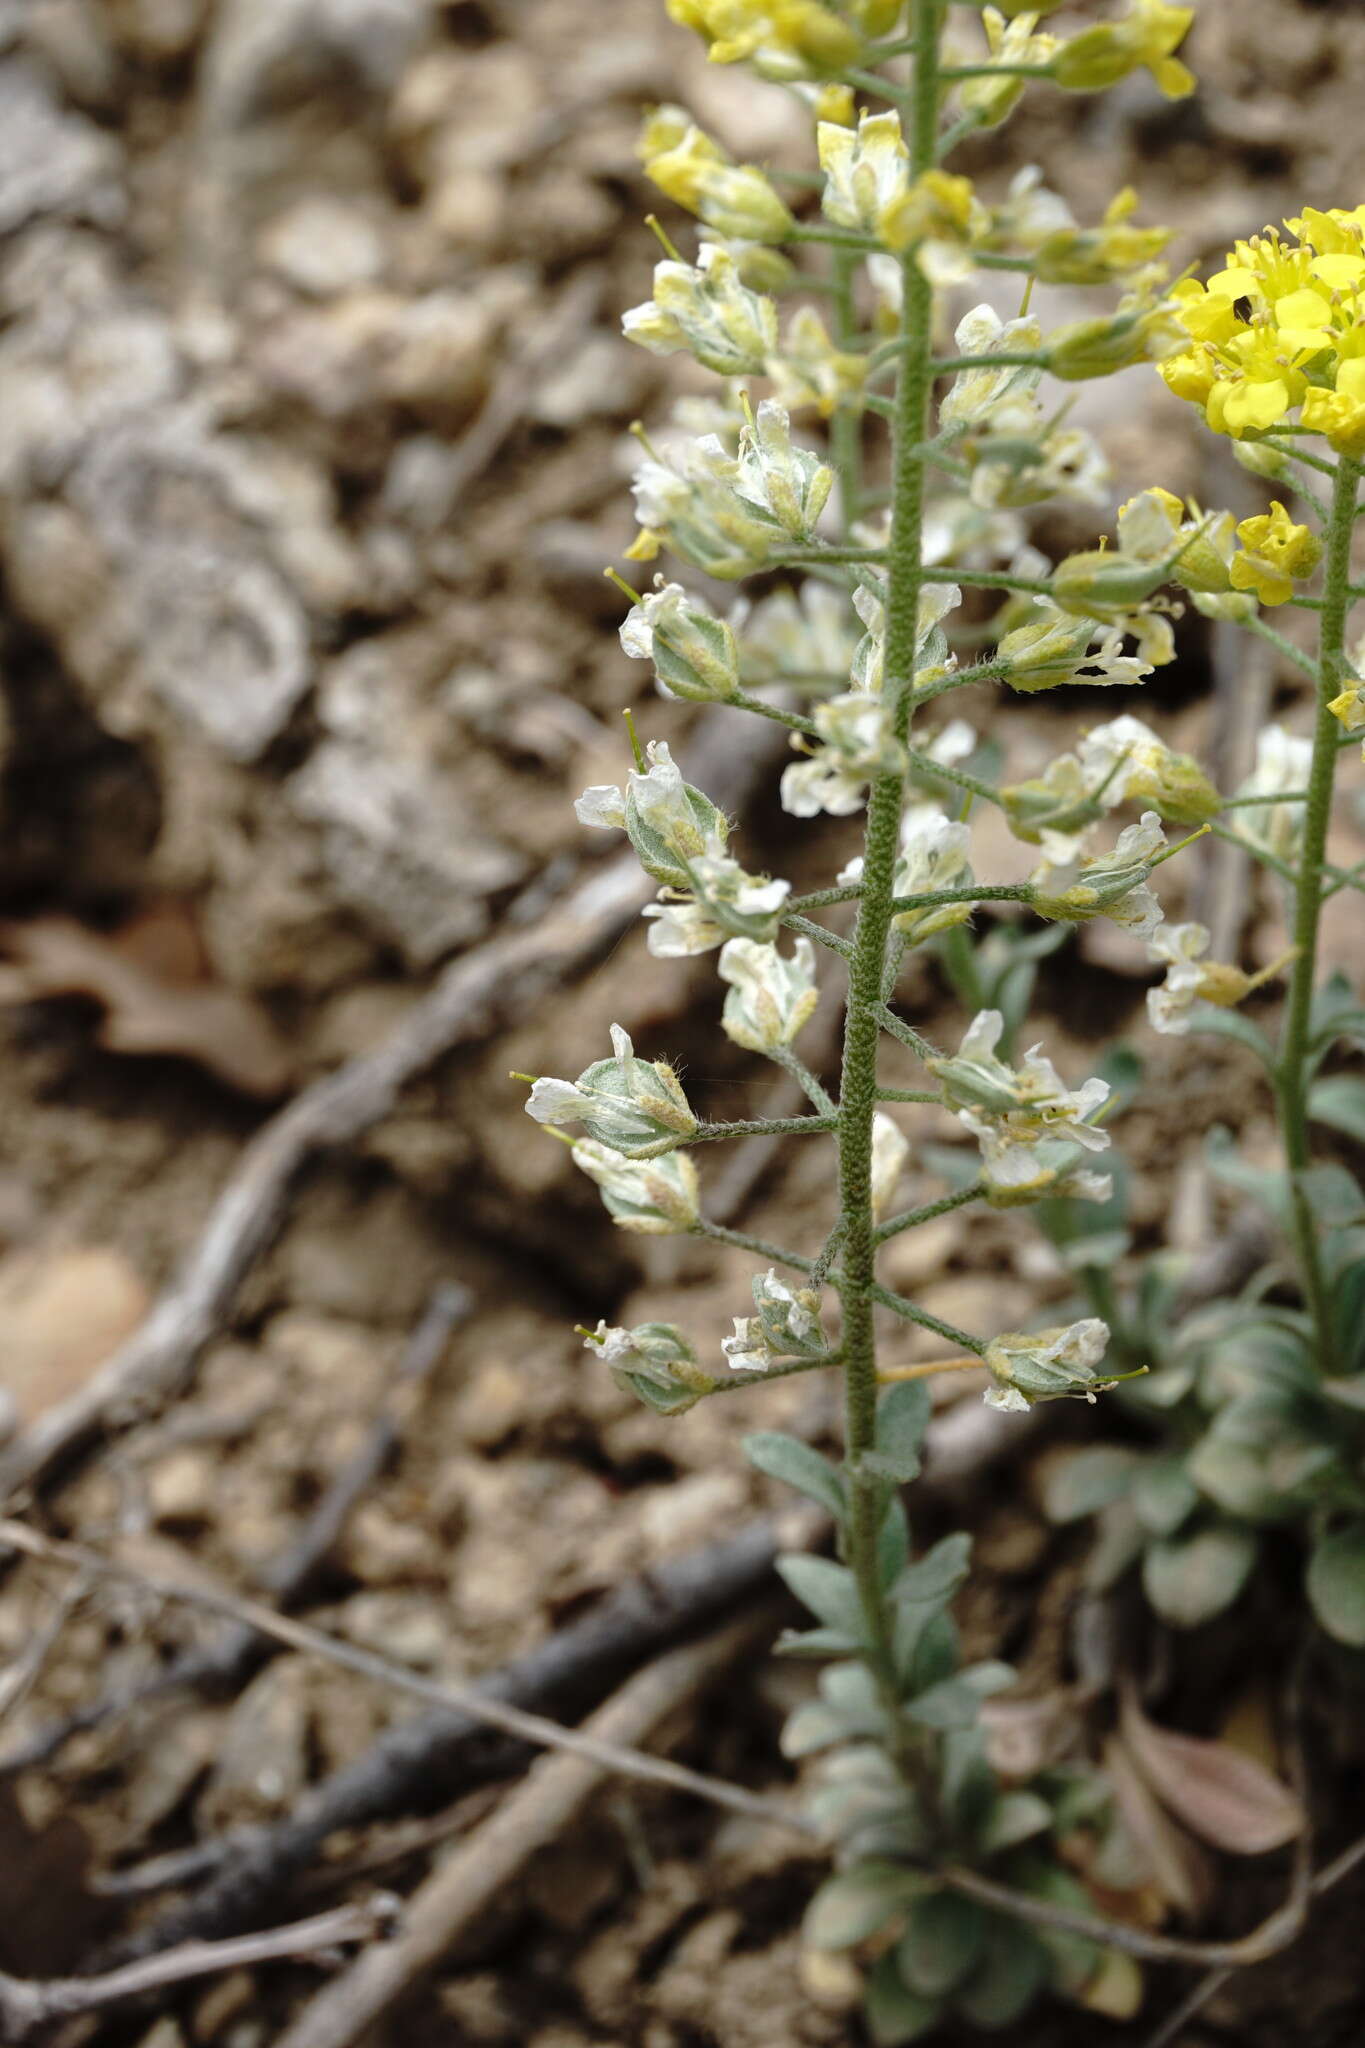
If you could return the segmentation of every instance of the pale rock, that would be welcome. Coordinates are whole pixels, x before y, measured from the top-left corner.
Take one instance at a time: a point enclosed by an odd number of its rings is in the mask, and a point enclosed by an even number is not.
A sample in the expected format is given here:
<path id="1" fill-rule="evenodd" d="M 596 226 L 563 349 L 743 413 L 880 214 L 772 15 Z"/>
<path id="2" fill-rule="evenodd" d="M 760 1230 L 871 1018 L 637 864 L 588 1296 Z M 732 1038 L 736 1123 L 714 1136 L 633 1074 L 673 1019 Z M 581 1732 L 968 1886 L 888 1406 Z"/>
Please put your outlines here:
<path id="1" fill-rule="evenodd" d="M 474 1450 L 490 1450 L 507 1440 L 526 1413 L 527 1378 L 524 1365 L 500 1358 L 493 1358 L 478 1368 L 469 1382 L 461 1391 L 455 1409 L 455 1424 L 460 1440 Z"/>
<path id="2" fill-rule="evenodd" d="M 640 1523 L 642 1535 L 651 1550 L 662 1554 L 712 1540 L 743 1514 L 749 1491 L 745 1477 L 739 1472 L 714 1471 L 693 1475 L 652 1491 L 642 1504 Z"/>
<path id="3" fill-rule="evenodd" d="M 378 227 L 361 206 L 321 192 L 301 198 L 267 224 L 258 240 L 261 260 L 299 291 L 321 299 L 378 282 L 384 270 L 384 243 Z"/>
<path id="4" fill-rule="evenodd" d="M 539 422 L 566 430 L 594 417 L 618 417 L 638 385 L 638 365 L 623 342 L 604 332 L 590 333 L 577 348 L 566 352 L 562 360 L 537 382 L 530 415 Z"/>
<path id="5" fill-rule="evenodd" d="M 486 898 L 517 883 L 525 873 L 527 859 L 483 832 L 467 812 L 452 780 L 432 766 L 424 737 L 394 717 L 384 644 L 370 641 L 334 664 L 321 689 L 319 710 L 329 733 L 285 788 L 295 814 L 320 828 L 320 857 L 332 891 L 400 949 L 411 966 L 424 968 L 456 945 L 479 935 L 488 925 Z"/>
<path id="6" fill-rule="evenodd" d="M 204 1710 L 186 1712 L 182 1700 L 142 1719 L 130 1735 L 128 1763 L 132 1765 L 128 1787 L 122 1801 L 122 1817 L 129 1841 L 141 1841 L 183 1805 L 188 1795 L 209 1769 L 218 1753 L 223 1724 L 221 1712 Z M 107 1685 L 118 1683 L 103 1661 L 101 1675 Z"/>
<path id="7" fill-rule="evenodd" d="M 430 1671 L 443 1667 L 452 1647 L 452 1621 L 447 1603 L 427 1593 L 418 1595 L 376 1590 L 352 1596 L 338 1612 L 335 1625 L 348 1640 L 413 1668 Z"/>
<path id="8" fill-rule="evenodd" d="M 507 182 L 495 172 L 469 167 L 452 171 L 431 188 L 423 214 L 432 231 L 449 247 L 484 256 L 499 249 L 506 239 L 509 211 Z"/>
<path id="9" fill-rule="evenodd" d="M 443 1559 L 429 1532 L 419 1521 L 405 1521 L 378 1501 L 363 1502 L 351 1519 L 341 1546 L 344 1565 L 363 1585 L 376 1587 L 408 1585 L 438 1579 Z"/>
<path id="10" fill-rule="evenodd" d="M 949 1214 L 919 1225 L 889 1241 L 883 1255 L 886 1282 L 896 1291 L 913 1293 L 925 1284 L 943 1273 L 963 1239 L 965 1226 L 957 1214 Z"/>
<path id="11" fill-rule="evenodd" d="M 153 1521 L 158 1525 L 202 1522 L 210 1516 L 218 1489 L 219 1461 L 207 1448 L 181 1447 L 154 1465 L 146 1478 L 147 1498 Z"/>
<path id="12" fill-rule="evenodd" d="M 119 178 L 121 154 L 114 140 L 84 117 L 60 107 L 42 71 L 21 57 L 0 61 L 0 234 L 10 234 L 43 215 L 62 215 L 113 227 L 123 218 L 126 201 Z"/>
<path id="13" fill-rule="evenodd" d="M 143 1280 L 123 1255 L 110 1247 L 12 1251 L 0 1264 L 0 1326 L 4 1332 L 4 1379 L 26 1421 L 80 1389 L 99 1366 L 140 1323 L 150 1306 L 150 1294 Z"/>
<path id="14" fill-rule="evenodd" d="M 308 1783 L 310 1671 L 306 1659 L 288 1656 L 268 1664 L 237 1699 L 221 1733 L 211 1779 L 197 1806 L 197 1819 L 206 1833 L 284 1812 L 294 1805 Z"/>

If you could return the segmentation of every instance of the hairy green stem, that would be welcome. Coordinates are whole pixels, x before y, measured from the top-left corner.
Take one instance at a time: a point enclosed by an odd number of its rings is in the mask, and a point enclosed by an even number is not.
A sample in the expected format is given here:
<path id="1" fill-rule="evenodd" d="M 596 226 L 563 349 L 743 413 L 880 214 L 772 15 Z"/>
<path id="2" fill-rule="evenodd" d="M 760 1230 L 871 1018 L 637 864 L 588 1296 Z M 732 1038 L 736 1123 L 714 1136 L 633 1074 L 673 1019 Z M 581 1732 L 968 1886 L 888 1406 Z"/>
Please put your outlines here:
<path id="1" fill-rule="evenodd" d="M 962 1207 L 984 1194 L 984 1182 L 975 1179 L 965 1187 L 936 1201 L 895 1215 L 876 1228 L 876 1242 L 882 1243 L 912 1228 Z M 938 1100 L 941 1098 L 920 1096 L 918 1100 Z"/>
<path id="2" fill-rule="evenodd" d="M 883 1495 L 879 1481 L 862 1462 L 875 1447 L 878 1388 L 874 1316 L 876 1245 L 871 1179 L 882 983 L 891 920 L 904 776 L 880 778 L 869 795 L 861 898 L 851 958 L 841 1084 L 838 1148 L 843 1244 L 839 1283 L 843 1306 L 846 1453 L 851 1477 L 848 1552 L 880 1675 L 894 1698 L 889 1651 L 889 1625 L 880 1585 L 877 1550 Z M 894 698 L 897 735 L 904 740 L 911 713 L 920 590 L 926 578 L 921 555 L 926 466 L 923 446 L 932 381 L 932 290 L 911 249 L 903 260 L 902 360 L 894 403 L 894 441 L 884 688 Z M 938 129 L 940 0 L 914 0 L 914 82 L 910 113 L 910 177 L 915 179 L 934 165 Z"/>
<path id="3" fill-rule="evenodd" d="M 1349 600 L 1351 547 L 1361 465 L 1344 455 L 1338 461 L 1328 533 L 1319 639 L 1317 706 L 1292 933 L 1296 954 L 1279 1052 L 1277 1077 L 1290 1179 L 1294 1231 L 1307 1303 L 1315 1327 L 1321 1371 L 1332 1372 L 1332 1340 L 1328 1294 L 1317 1225 L 1303 1180 L 1310 1164 L 1308 1121 L 1309 1039 L 1324 888 L 1325 854 L 1335 776 L 1338 725 L 1327 707 L 1338 691 L 1347 668 L 1344 643 Z"/>

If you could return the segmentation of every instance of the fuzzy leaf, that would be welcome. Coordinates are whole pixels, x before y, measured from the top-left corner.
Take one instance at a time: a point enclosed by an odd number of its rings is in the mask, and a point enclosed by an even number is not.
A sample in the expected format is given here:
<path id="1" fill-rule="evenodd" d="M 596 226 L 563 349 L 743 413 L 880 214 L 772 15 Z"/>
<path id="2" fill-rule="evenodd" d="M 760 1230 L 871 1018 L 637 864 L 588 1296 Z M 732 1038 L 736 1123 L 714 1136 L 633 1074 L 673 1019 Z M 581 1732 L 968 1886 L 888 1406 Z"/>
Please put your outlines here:
<path id="1" fill-rule="evenodd" d="M 945 1890 L 928 1893 L 915 1904 L 896 1952 L 900 1974 L 908 1986 L 928 1999 L 937 1999 L 955 1990 L 972 1969 L 981 1950 L 985 1934 L 985 1915 L 975 1901 Z"/>
<path id="2" fill-rule="evenodd" d="M 1160 1541 L 1149 1546 L 1143 1561 L 1143 1585 L 1149 1601 L 1163 1619 L 1181 1628 L 1197 1627 L 1225 1610 L 1241 1592 L 1256 1557 L 1257 1541 L 1252 1531 L 1228 1525 L 1220 1525 L 1202 1530 L 1188 1537 Z"/>
<path id="3" fill-rule="evenodd" d="M 932 1400 L 925 1381 L 911 1381 L 894 1384 L 884 1392 L 878 1404 L 876 1422 L 876 1449 L 888 1472 L 901 1483 L 911 1481 L 920 1471 L 919 1453 L 932 1408 Z"/>
<path id="4" fill-rule="evenodd" d="M 1019 1790 L 1006 1792 L 998 1796 L 978 1836 L 978 1845 L 983 1855 L 992 1855 L 1014 1847 L 1051 1828 L 1053 1819 L 1052 1811 L 1045 1800 L 1035 1793 Z"/>
<path id="5" fill-rule="evenodd" d="M 943 2013 L 942 2003 L 913 1992 L 902 1980 L 894 1954 L 889 1952 L 880 1958 L 869 1975 L 865 1994 L 868 2025 L 876 2048 L 903 2048 L 920 2039 L 936 2026 Z"/>
<path id="6" fill-rule="evenodd" d="M 968 1983 L 956 1996 L 955 2006 L 971 2023 L 987 2029 L 1006 2027 L 1018 2019 L 1049 1977 L 1049 1958 L 1043 1945 L 1023 1924 L 995 1916 L 989 1921 L 981 1960 Z"/>
<path id="7" fill-rule="evenodd" d="M 1344 1133 L 1359 1143 L 1365 1143 L 1365 1080 L 1346 1074 L 1336 1074 L 1315 1082 L 1309 1092 L 1308 1109 L 1312 1119 Z"/>
<path id="8" fill-rule="evenodd" d="M 862 1641 L 864 1624 L 862 1610 L 853 1573 L 830 1560 L 812 1555 L 792 1554 L 779 1558 L 776 1567 L 779 1575 L 795 1595 L 822 1624 Z"/>
<path id="9" fill-rule="evenodd" d="M 903 1503 L 897 1495 L 887 1503 L 878 1539 L 878 1574 L 883 1590 L 889 1592 L 905 1569 L 909 1559 L 910 1535 L 908 1520 Z"/>
<path id="10" fill-rule="evenodd" d="M 1013 1668 L 1000 1662 L 989 1661 L 970 1667 L 955 1677 L 942 1680 L 906 1703 L 906 1713 L 924 1725 L 941 1730 L 952 1730 L 970 1727 L 976 1722 L 981 1700 L 1012 1685 L 1017 1677 Z"/>
<path id="11" fill-rule="evenodd" d="M 957 1533 L 942 1539 L 902 1573 L 892 1589 L 892 1597 L 897 1601 L 936 1603 L 948 1600 L 969 1574 L 971 1539 L 966 1533 Z"/>
<path id="12" fill-rule="evenodd" d="M 1356 1524 L 1324 1538 L 1315 1548 L 1307 1572 L 1307 1591 L 1316 1616 L 1330 1636 L 1354 1648 L 1365 1648 L 1365 1524 Z"/>
<path id="13" fill-rule="evenodd" d="M 804 1920 L 803 1936 L 812 1948 L 835 1951 L 853 1946 L 874 1934 L 904 1910 L 920 1892 L 923 1882 L 916 1874 L 888 1863 L 865 1862 L 834 1874 L 821 1885 L 811 1901 Z"/>
<path id="14" fill-rule="evenodd" d="M 1148 1719 L 1131 1696 L 1124 1699 L 1119 1722 L 1123 1739 L 1150 1786 L 1170 1811 L 1204 1842 L 1235 1855 L 1258 1855 L 1282 1846 L 1301 1833 L 1307 1820 L 1297 1795 L 1256 1761 L 1228 1745 L 1163 1729 Z"/>
<path id="15" fill-rule="evenodd" d="M 1126 1494 L 1132 1485 L 1139 1454 L 1121 1447 L 1101 1445 L 1079 1451 L 1052 1466 L 1045 1481 L 1044 1506 L 1050 1521 L 1064 1523 L 1090 1516 Z"/>
<path id="16" fill-rule="evenodd" d="M 742 1445 L 745 1455 L 756 1469 L 790 1486 L 827 1509 L 837 1521 L 842 1519 L 846 1506 L 843 1482 L 837 1471 L 820 1453 L 796 1438 L 781 1432 L 759 1432 L 744 1437 Z"/>
<path id="17" fill-rule="evenodd" d="M 1149 1533 L 1161 1537 L 1173 1535 L 1198 1503 L 1198 1489 L 1187 1470 L 1184 1458 L 1178 1452 L 1143 1463 L 1134 1478 L 1132 1500 L 1139 1519 Z"/>

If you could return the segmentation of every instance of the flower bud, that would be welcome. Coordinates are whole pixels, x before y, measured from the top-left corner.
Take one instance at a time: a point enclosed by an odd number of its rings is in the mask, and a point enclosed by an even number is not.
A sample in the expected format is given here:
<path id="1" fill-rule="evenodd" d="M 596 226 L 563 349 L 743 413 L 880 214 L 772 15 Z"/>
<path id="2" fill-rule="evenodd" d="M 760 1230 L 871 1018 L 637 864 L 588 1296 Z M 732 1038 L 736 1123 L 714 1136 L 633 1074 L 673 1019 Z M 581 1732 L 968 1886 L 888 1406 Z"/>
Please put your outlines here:
<path id="1" fill-rule="evenodd" d="M 733 1372 L 766 1372 L 782 1357 L 819 1358 L 828 1350 L 819 1317 L 819 1294 L 810 1288 L 792 1289 L 771 1270 L 753 1280 L 752 1289 L 757 1315 L 734 1318 L 734 1334 L 722 1340 L 722 1349 Z"/>
<path id="2" fill-rule="evenodd" d="M 698 701 L 725 701 L 739 689 L 739 656 L 734 634 L 727 622 L 715 616 L 703 599 L 690 596 L 676 583 L 666 583 L 659 577 L 654 591 L 639 599 L 619 628 L 620 643 L 629 657 L 652 660 L 660 687 L 664 695 Z"/>
<path id="3" fill-rule="evenodd" d="M 614 1057 L 591 1064 L 575 1083 L 543 1077 L 535 1081 L 526 1109 L 537 1121 L 548 1124 L 581 1122 L 592 1140 L 631 1159 L 643 1159 L 675 1149 L 678 1139 L 693 1136 L 699 1127 L 672 1067 L 635 1057 L 630 1037 L 617 1025 L 611 1026 Z"/>
<path id="4" fill-rule="evenodd" d="M 992 62 L 1010 66 L 1045 64 L 1058 47 L 1058 38 L 1046 33 L 1039 35 L 1033 33 L 1038 15 L 1046 10 L 1041 7 L 1025 11 L 1017 7 L 1007 10 L 1018 17 L 1007 25 L 1003 14 L 994 5 L 983 8 L 982 18 Z M 994 76 L 988 74 L 967 79 L 959 88 L 963 111 L 974 115 L 979 126 L 992 127 L 1004 122 L 1024 91 L 1025 78 L 1004 71 Z"/>
<path id="5" fill-rule="evenodd" d="M 598 1185 L 608 1212 L 620 1228 L 634 1233 L 654 1235 L 690 1231 L 699 1218 L 699 1188 L 696 1167 L 686 1151 L 677 1150 L 651 1161 L 633 1160 L 591 1139 L 579 1139 L 570 1150 L 574 1163 Z"/>
<path id="6" fill-rule="evenodd" d="M 1254 590 L 1263 605 L 1274 606 L 1287 602 L 1293 593 L 1293 582 L 1311 575 L 1321 557 L 1322 543 L 1306 525 L 1294 523 L 1283 504 L 1276 499 L 1267 513 L 1241 521 L 1235 530 L 1246 551 L 1233 558 L 1230 572 L 1232 585 L 1240 591 Z"/>
<path id="7" fill-rule="evenodd" d="M 1171 99 L 1186 97 L 1194 89 L 1195 78 L 1172 54 L 1194 19 L 1194 8 L 1166 4 L 1166 0 L 1131 0 L 1130 11 L 1126 18 L 1087 29 L 1063 44 L 1050 65 L 1053 78 L 1065 91 L 1104 91 L 1138 68 L 1148 68 L 1164 96 Z"/>
<path id="8" fill-rule="evenodd" d="M 648 947 L 656 957 L 686 957 L 714 949 L 729 936 L 769 943 L 776 935 L 791 885 L 784 880 L 751 876 L 724 854 L 718 842 L 712 842 L 703 854 L 687 864 L 693 893 L 663 890 L 658 903 L 646 907 L 642 915 L 651 920 Z"/>
<path id="9" fill-rule="evenodd" d="M 1116 629 L 1104 635 L 1098 650 L 1089 651 L 1098 629 L 1093 619 L 1060 611 L 1055 605 L 1043 604 L 1036 617 L 1004 634 L 995 650 L 1010 688 L 1026 694 L 1075 683 L 1096 684 L 1133 684 L 1151 673 L 1150 666 L 1137 657 L 1120 655 L 1122 636 Z"/>
<path id="10" fill-rule="evenodd" d="M 603 1319 L 594 1334 L 585 1333 L 584 1344 L 606 1363 L 617 1383 L 661 1416 L 683 1413 L 720 1383 L 700 1367 L 694 1348 L 674 1325 L 647 1322 L 632 1329 L 608 1326 Z"/>
<path id="11" fill-rule="evenodd" d="M 961 1120 L 977 1136 L 981 1152 L 981 1173 L 987 1205 L 1003 1210 L 1029 1205 L 1045 1199 L 1064 1199 L 1106 1202 L 1113 1192 L 1112 1176 L 1095 1172 L 1082 1166 L 1083 1153 L 1066 1140 L 1043 1139 L 1030 1143 L 1014 1143 L 999 1128 L 986 1125 L 964 1113 Z"/>
<path id="12" fill-rule="evenodd" d="M 868 782 L 883 775 L 902 773 L 906 764 L 905 748 L 896 736 L 892 708 L 878 698 L 854 690 L 817 705 L 813 719 L 824 744 L 810 761 L 794 764 L 784 771 L 781 782 L 781 804 L 792 815 L 809 817 L 823 810 L 832 815 L 851 815 L 861 807 Z"/>
<path id="13" fill-rule="evenodd" d="M 768 1054 L 790 1045 L 810 1018 L 818 1002 L 812 941 L 798 936 L 791 959 L 784 958 L 774 946 L 736 937 L 723 946 L 718 972 L 730 986 L 724 1005 L 722 1026 L 729 1039 L 748 1049 Z"/>
<path id="14" fill-rule="evenodd" d="M 1057 603 L 1065 610 L 1081 617 L 1142 604 L 1170 579 L 1170 564 L 1134 558 L 1118 550 L 1099 549 L 1068 556 L 1057 566 L 1051 583 Z"/>
<path id="15" fill-rule="evenodd" d="M 1039 1401 L 1075 1396 L 1093 1402 L 1098 1388 L 1113 1382 L 1098 1377 L 1094 1369 L 1103 1358 L 1111 1335 L 1106 1324 L 1096 1318 L 1088 1318 L 1067 1327 L 1059 1326 L 1032 1333 L 1003 1333 L 987 1347 L 984 1361 L 997 1386 L 985 1396 L 987 1404 L 1008 1411 L 1025 1411 Z"/>
<path id="16" fill-rule="evenodd" d="M 1354 735 L 1365 731 L 1365 687 L 1353 678 L 1338 696 L 1329 702 L 1327 709 L 1338 721 L 1346 733 Z"/>

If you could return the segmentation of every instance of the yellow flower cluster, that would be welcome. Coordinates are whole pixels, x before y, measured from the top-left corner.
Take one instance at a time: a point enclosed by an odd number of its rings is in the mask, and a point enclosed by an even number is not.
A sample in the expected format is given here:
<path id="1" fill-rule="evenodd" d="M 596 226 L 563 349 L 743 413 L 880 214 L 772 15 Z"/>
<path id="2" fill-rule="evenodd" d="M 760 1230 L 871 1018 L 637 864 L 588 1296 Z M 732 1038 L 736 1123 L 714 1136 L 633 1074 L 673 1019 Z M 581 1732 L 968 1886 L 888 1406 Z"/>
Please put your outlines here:
<path id="1" fill-rule="evenodd" d="M 1270 512 L 1243 520 L 1235 530 L 1246 552 L 1235 555 L 1230 565 L 1230 579 L 1234 590 L 1254 590 L 1263 604 L 1270 606 L 1286 603 L 1292 595 L 1292 581 L 1310 576 L 1322 554 L 1322 543 L 1307 526 L 1295 523 L 1281 502 L 1272 500 Z"/>
<path id="2" fill-rule="evenodd" d="M 1238 439 L 1266 433 L 1289 423 L 1297 409 L 1302 426 L 1323 434 L 1336 451 L 1354 458 L 1365 457 L 1365 208 L 1312 210 L 1284 222 L 1292 243 L 1275 228 L 1233 246 L 1224 268 L 1202 283 L 1188 279 L 1174 289 L 1175 315 L 1190 344 L 1161 364 L 1161 374 L 1175 394 L 1201 406 L 1212 429 Z"/>

